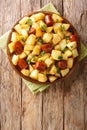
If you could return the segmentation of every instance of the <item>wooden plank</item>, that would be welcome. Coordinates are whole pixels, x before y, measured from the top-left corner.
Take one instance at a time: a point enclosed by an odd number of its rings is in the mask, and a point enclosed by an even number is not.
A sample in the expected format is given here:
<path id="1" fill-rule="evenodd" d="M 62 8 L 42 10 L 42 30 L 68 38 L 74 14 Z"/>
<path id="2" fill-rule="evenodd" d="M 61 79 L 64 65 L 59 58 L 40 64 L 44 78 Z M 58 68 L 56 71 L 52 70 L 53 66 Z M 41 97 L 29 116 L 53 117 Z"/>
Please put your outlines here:
<path id="1" fill-rule="evenodd" d="M 86 130 L 87 128 L 87 92 L 87 78 L 86 80 L 87 74 L 87 59 L 85 64 L 85 62 L 81 63 L 81 62 L 79 63 L 78 68 L 74 74 L 68 79 L 65 82 L 65 87 L 66 89 L 64 91 L 65 95 L 64 96 L 64 124 L 65 130 Z M 86 9 L 87 5 L 87 1 L 85 0 L 83 0 L 79 2 L 79 0 L 72 0 L 70 1 L 64 0 L 63 4 L 64 6 L 64 16 L 74 25 L 82 40 L 83 41 L 85 42 L 87 40 L 86 37 L 87 31 L 86 27 L 87 19 L 86 20 L 87 14 Z M 84 105 L 85 103 L 85 107 L 84 109 Z M 85 108 L 85 112 L 84 114 L 84 110 Z M 68 92 L 67 90 L 68 87 Z"/>
<path id="2" fill-rule="evenodd" d="M 62 86 L 63 88 L 63 83 L 59 82 L 57 83 L 50 86 L 52 87 L 48 88 L 44 93 L 43 91 L 43 101 L 42 114 L 43 116 L 42 123 L 43 121 L 42 126 L 42 130 L 63 130 L 63 91 Z M 53 2 L 54 5 L 56 5 L 56 7 L 61 13 L 62 15 L 62 1 L 60 0 L 57 1 L 57 0 L 53 1 L 50 2 Z M 49 0 L 46 1 L 42 0 L 42 4 L 41 2 L 42 6 L 43 6 L 48 3 L 49 3 Z"/>
<path id="3" fill-rule="evenodd" d="M 5 54 L 0 50 L 0 85 L 1 107 L 0 111 L 1 115 L 1 121 L 0 130 L 20 130 L 21 128 L 20 124 L 21 106 L 21 81 L 18 75 L 16 74 L 15 73 L 9 64 L 8 60 Z M 15 1 L 15 0 L 12 1 L 10 0 L 6 1 L 0 1 L 0 25 L 1 23 L 0 34 L 1 32 L 0 36 L 3 32 L 3 34 L 11 28 L 11 27 L 17 19 L 18 18 L 20 17 L 20 10 L 19 6 L 20 4 L 20 0 Z"/>
<path id="4" fill-rule="evenodd" d="M 42 95 L 41 93 L 37 95 L 33 95 L 24 83 L 22 81 L 22 129 L 25 130 L 41 130 L 42 126 Z M 22 16 L 29 13 L 29 12 L 34 11 L 40 9 L 40 1 L 38 0 L 39 1 L 35 0 L 31 1 L 21 0 L 21 14 Z"/>

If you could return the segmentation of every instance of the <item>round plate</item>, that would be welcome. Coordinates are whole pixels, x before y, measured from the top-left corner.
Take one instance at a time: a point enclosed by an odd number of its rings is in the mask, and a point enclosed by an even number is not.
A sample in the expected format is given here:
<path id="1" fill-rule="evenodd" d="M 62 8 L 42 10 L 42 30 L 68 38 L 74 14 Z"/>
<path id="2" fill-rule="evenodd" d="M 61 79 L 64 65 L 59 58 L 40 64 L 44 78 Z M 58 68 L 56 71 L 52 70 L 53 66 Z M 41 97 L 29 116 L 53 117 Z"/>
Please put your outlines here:
<path id="1" fill-rule="evenodd" d="M 35 83 L 43 84 L 47 84 L 51 82 L 48 81 L 44 83 L 40 82 L 36 80 L 32 79 L 31 78 L 24 75 L 19 71 L 17 67 L 13 65 L 12 60 L 12 55 L 9 50 L 8 45 L 11 41 L 12 32 L 14 31 L 14 27 L 17 23 L 18 25 L 18 23 L 21 19 L 26 16 L 30 16 L 37 13 L 52 14 L 54 13 L 55 14 L 57 13 L 45 11 L 39 11 L 30 13 L 29 14 L 24 16 L 15 23 L 15 24 L 12 28 L 8 38 L 7 45 L 7 52 L 8 58 L 10 62 L 11 65 L 16 72 L 23 78 L 28 81 Z M 74 63 L 73 67 L 67 75 L 59 79 L 58 79 L 51 83 L 51 84 L 55 82 L 57 82 L 66 78 L 67 77 L 69 77 L 76 67 L 77 64 L 79 60 L 80 54 L 80 41 L 77 33 L 74 27 L 73 26 L 67 19 L 63 18 L 65 20 L 63 20 L 65 23 L 69 23 L 70 25 L 70 27 L 75 35 L 77 36 L 77 47 L 79 55 L 79 56 L 74 59 Z"/>

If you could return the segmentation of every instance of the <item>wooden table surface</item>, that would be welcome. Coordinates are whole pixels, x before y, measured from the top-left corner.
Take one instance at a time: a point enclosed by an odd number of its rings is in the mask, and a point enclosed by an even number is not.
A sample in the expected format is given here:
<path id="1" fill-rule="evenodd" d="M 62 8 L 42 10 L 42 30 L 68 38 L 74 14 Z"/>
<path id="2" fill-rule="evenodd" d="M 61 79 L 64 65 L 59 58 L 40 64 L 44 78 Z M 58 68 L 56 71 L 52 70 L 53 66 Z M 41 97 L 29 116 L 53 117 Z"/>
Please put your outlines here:
<path id="1" fill-rule="evenodd" d="M 5 54 L 0 49 L 0 130 L 87 130 L 87 58 L 80 62 L 77 68 L 73 74 L 67 79 L 62 82 L 58 82 L 58 83 L 53 85 L 48 89 L 42 93 L 36 94 L 38 95 L 33 95 L 22 81 L 20 77 L 15 73 L 11 67 Z M 38 10 L 39 9 L 45 5 L 50 2 L 52 2 L 65 18 L 66 18 L 73 24 L 80 36 L 82 41 L 83 41 L 87 47 L 87 0 L 0 0 L 0 35 L 4 34 L 7 31 L 13 26 L 17 19 L 26 14 L 32 11 Z"/>

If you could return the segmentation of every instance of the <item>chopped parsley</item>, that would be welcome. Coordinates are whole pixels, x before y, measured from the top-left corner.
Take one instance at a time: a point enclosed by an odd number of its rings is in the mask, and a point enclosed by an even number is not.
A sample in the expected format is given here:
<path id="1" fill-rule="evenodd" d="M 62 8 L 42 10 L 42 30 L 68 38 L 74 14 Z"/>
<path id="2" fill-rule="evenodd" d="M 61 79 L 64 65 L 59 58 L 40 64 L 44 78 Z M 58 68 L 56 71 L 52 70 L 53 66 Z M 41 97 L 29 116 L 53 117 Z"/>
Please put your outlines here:
<path id="1" fill-rule="evenodd" d="M 57 73 L 60 74 L 60 69 L 56 66 Z"/>
<path id="2" fill-rule="evenodd" d="M 74 33 L 72 28 L 69 28 L 69 32 L 71 32 L 73 34 Z"/>
<path id="3" fill-rule="evenodd" d="M 29 65 L 31 62 L 30 61 L 26 59 L 27 64 Z"/>
<path id="4" fill-rule="evenodd" d="M 42 39 L 40 38 L 35 39 L 38 41 L 36 42 L 39 42 L 43 44 L 44 43 Z"/>
<path id="5" fill-rule="evenodd" d="M 33 23 L 31 19 L 29 18 L 26 23 L 27 24 L 32 25 Z"/>
<path id="6" fill-rule="evenodd" d="M 60 20 L 56 19 L 56 23 L 57 22 Z"/>
<path id="7" fill-rule="evenodd" d="M 25 42 L 24 36 L 23 38 L 22 36 L 20 40 L 23 42 Z"/>
<path id="8" fill-rule="evenodd" d="M 58 56 L 58 59 L 61 60 L 64 58 L 62 56 Z"/>
<path id="9" fill-rule="evenodd" d="M 47 27 L 48 26 L 44 24 L 44 25 L 41 26 L 41 30 L 44 31 L 46 31 Z"/>
<path id="10" fill-rule="evenodd" d="M 65 36 L 66 40 L 69 40 L 70 38 L 70 36 Z"/>
<path id="11" fill-rule="evenodd" d="M 65 28 L 62 24 L 61 27 L 61 31 L 65 31 Z"/>
<path id="12" fill-rule="evenodd" d="M 41 51 L 40 54 L 40 56 L 43 56 L 46 52 L 45 51 Z"/>

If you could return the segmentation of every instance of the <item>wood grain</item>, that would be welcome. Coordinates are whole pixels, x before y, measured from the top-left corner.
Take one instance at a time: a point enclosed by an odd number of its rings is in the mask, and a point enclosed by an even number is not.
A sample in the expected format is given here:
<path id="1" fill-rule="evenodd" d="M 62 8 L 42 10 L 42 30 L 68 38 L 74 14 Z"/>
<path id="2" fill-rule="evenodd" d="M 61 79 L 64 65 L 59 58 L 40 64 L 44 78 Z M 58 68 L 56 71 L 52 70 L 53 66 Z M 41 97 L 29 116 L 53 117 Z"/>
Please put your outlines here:
<path id="1" fill-rule="evenodd" d="M 41 130 L 42 128 L 42 95 L 41 93 L 37 95 L 33 96 L 35 95 L 32 95 L 32 94 L 23 82 L 22 83 L 22 129 L 25 130 Z M 28 1 L 24 0 L 21 0 L 21 16 L 22 16 L 29 13 L 30 12 L 40 9 L 40 1 L 38 0 L 38 3 L 37 0 Z M 23 11 L 22 9 L 23 7 Z"/>
<path id="2" fill-rule="evenodd" d="M 50 87 L 50 88 L 43 93 L 43 105 L 42 109 L 43 107 L 42 111 L 43 119 L 42 118 L 43 123 L 42 130 L 63 130 L 63 91 L 62 86 L 63 88 L 63 83 L 59 82 L 51 86 Z M 59 9 L 59 10 L 62 15 L 62 2 L 61 0 L 57 1 L 57 0 L 55 1 L 51 1 L 55 4 L 53 5 L 56 5 L 56 8 Z M 42 4 L 41 2 L 42 6 L 43 6 L 48 3 L 49 3 L 49 0 L 47 1 L 42 0 Z"/>
<path id="3" fill-rule="evenodd" d="M 73 74 L 68 78 L 62 82 L 59 82 L 53 85 L 42 93 L 36 94 L 38 95 L 33 95 L 26 86 L 21 80 L 19 76 L 15 73 L 9 64 L 8 60 L 5 54 L 0 50 L 0 130 L 87 130 L 87 59 L 83 59 L 82 63 L 80 62 L 77 68 Z M 0 36 L 10 29 L 14 24 L 17 20 L 17 19 L 26 14 L 32 11 L 35 11 L 39 9 L 51 1 L 54 5 L 60 12 L 66 18 L 73 24 L 80 36 L 82 41 L 84 42 L 87 47 L 86 40 L 87 42 L 87 1 L 85 0 L 47 0 L 13 0 L 14 1 L 8 0 L 1 0 L 0 3 Z"/>
<path id="4" fill-rule="evenodd" d="M 84 76 L 84 74 L 87 78 L 87 63 L 86 65 L 83 61 L 84 64 L 79 63 L 78 67 L 79 69 L 73 75 L 72 79 L 69 79 L 65 81 L 65 88 L 70 87 L 69 92 L 65 89 L 65 90 L 67 93 L 63 92 L 65 93 L 64 98 L 64 126 L 65 130 L 86 130 L 87 128 L 87 114 L 85 117 L 84 109 L 87 108 L 87 99 L 84 100 L 84 96 L 86 99 L 87 94 L 86 95 L 84 90 L 87 90 L 87 81 Z M 87 29 L 86 26 L 85 26 L 87 22 L 86 17 L 87 17 L 86 13 L 87 13 L 85 9 L 86 5 L 86 1 L 84 0 L 82 0 L 80 3 L 79 0 L 75 0 L 71 1 L 64 0 L 63 3 L 64 12 L 63 13 L 66 18 L 73 24 L 80 36 L 82 41 L 86 41 L 85 33 L 87 33 Z M 85 107 L 84 104 L 84 103 L 85 103 Z M 85 71 L 85 75 L 84 73 Z M 85 121 L 86 119 L 86 123 Z M 84 125 L 85 123 L 85 127 Z M 84 95 L 85 93 L 85 96 Z"/>
<path id="5" fill-rule="evenodd" d="M 16 74 L 15 73 L 9 64 L 8 60 L 6 56 L 2 51 L 0 54 L 0 86 L 1 105 L 1 111 L 0 109 L 1 117 L 1 130 L 20 130 L 21 126 L 20 125 L 21 119 L 20 121 L 21 113 L 21 81 L 18 75 Z M 2 27 L 0 29 L 2 29 L 1 33 L 5 33 L 8 29 L 9 30 L 16 20 L 20 17 L 20 13 L 19 9 L 20 1 L 18 0 L 15 2 L 13 2 L 9 0 L 7 1 L 0 1 L 0 13 L 1 19 L 0 19 Z M 10 4 L 10 9 L 9 7 Z M 16 12 L 15 10 L 16 8 Z"/>

